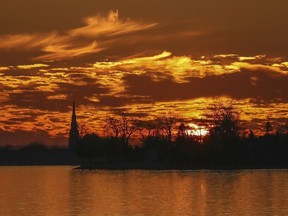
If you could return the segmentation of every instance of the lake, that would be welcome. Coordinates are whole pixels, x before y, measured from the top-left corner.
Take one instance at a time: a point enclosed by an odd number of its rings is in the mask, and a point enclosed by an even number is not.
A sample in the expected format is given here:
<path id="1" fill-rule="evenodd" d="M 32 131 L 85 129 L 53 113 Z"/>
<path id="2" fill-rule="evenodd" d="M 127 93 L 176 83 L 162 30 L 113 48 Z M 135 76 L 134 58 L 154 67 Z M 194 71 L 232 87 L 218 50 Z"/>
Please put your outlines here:
<path id="1" fill-rule="evenodd" d="M 213 216 L 217 215 L 262 216 L 281 216 L 288 215 L 288 170 L 254 170 L 232 171 L 136 171 L 87 171 L 75 170 L 71 167 L 38 167 L 0 167 L 0 216 L 91 216 L 100 216 L 105 215 L 109 216 L 162 215 L 178 215 Z"/>

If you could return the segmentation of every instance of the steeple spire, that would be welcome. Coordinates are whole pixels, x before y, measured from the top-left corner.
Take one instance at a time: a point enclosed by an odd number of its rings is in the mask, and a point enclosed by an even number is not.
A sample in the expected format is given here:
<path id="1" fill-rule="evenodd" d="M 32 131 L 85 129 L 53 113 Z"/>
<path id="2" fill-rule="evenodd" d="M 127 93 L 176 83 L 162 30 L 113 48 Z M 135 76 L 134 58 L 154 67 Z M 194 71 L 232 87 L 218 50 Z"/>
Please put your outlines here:
<path id="1" fill-rule="evenodd" d="M 69 148 L 71 151 L 75 151 L 76 149 L 76 145 L 79 143 L 80 139 L 78 128 L 76 112 L 75 103 L 75 101 L 73 101 L 72 115 L 71 124 L 69 140 Z"/>
<path id="2" fill-rule="evenodd" d="M 75 101 L 73 99 L 73 106 L 72 117 L 72 119 L 74 115 L 75 117 L 75 121 L 76 119 L 76 114 L 75 105 Z"/>

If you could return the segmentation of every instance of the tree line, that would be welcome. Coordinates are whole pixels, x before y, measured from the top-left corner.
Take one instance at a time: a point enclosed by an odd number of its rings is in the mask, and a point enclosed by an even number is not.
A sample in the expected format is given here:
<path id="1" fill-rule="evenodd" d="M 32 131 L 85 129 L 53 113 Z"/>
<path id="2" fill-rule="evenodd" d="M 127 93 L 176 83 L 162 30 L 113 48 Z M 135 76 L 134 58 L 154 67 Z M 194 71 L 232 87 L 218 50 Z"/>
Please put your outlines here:
<path id="1" fill-rule="evenodd" d="M 170 113 L 152 120 L 140 120 L 131 116 L 126 112 L 118 116 L 111 116 L 106 119 L 105 131 L 107 132 L 107 136 L 101 137 L 94 133 L 83 133 L 76 147 L 76 152 L 86 166 L 91 166 L 101 163 L 160 163 L 167 164 L 172 167 L 195 168 L 258 168 L 288 167 L 288 126 L 287 121 L 283 123 L 279 130 L 274 130 L 270 121 L 267 122 L 264 128 L 264 135 L 256 136 L 252 130 L 244 129 L 241 123 L 239 113 L 233 105 L 214 104 L 209 107 L 210 112 L 207 113 L 198 128 L 198 133 L 195 134 L 187 122 Z M 141 142 L 137 145 L 131 145 L 131 138 L 137 134 Z M 205 135 L 200 133 L 203 129 L 207 130 Z"/>

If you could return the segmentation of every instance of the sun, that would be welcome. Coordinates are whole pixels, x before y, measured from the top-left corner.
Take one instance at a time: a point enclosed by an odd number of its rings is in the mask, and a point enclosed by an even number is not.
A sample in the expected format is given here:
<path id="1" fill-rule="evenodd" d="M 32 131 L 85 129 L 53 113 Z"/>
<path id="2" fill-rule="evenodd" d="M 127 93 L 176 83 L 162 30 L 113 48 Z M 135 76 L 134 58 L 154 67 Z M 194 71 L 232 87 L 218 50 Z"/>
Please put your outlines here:
<path id="1" fill-rule="evenodd" d="M 209 132 L 207 128 L 206 127 L 197 125 L 193 123 L 190 123 L 188 124 L 189 128 L 187 131 L 188 135 L 199 136 L 206 136 L 208 133 Z"/>

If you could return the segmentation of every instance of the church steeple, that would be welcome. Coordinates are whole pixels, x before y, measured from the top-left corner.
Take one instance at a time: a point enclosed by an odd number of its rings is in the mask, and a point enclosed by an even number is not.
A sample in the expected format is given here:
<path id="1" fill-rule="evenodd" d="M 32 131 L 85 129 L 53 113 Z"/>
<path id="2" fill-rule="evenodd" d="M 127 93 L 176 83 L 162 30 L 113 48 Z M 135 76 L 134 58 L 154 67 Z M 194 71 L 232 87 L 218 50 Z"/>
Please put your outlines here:
<path id="1" fill-rule="evenodd" d="M 71 124 L 69 140 L 69 148 L 71 151 L 75 151 L 76 149 L 76 145 L 79 143 L 80 139 L 78 128 L 77 121 L 76 111 L 75 107 L 75 103 L 73 100 L 73 106 L 72 115 Z"/>

